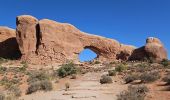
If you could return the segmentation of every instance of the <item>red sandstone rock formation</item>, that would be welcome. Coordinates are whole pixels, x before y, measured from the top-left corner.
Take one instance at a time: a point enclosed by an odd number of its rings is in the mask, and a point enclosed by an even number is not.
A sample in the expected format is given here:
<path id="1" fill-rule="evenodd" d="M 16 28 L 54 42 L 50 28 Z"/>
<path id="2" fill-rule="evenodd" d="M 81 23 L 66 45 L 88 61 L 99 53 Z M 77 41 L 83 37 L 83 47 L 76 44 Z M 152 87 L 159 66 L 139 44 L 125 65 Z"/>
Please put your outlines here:
<path id="1" fill-rule="evenodd" d="M 18 16 L 16 21 L 17 25 L 16 33 L 16 37 L 19 47 L 20 50 L 22 55 L 22 59 L 27 59 L 28 55 L 30 55 L 36 51 L 36 45 L 37 41 L 36 34 L 37 33 L 36 28 L 37 23 L 38 25 L 38 20 L 35 18 L 31 16 L 25 15 L 21 16 Z"/>
<path id="2" fill-rule="evenodd" d="M 164 47 L 160 40 L 157 38 L 149 37 L 146 41 L 145 50 L 149 57 L 151 57 L 157 61 L 161 61 L 163 59 L 167 59 L 167 52 Z"/>
<path id="3" fill-rule="evenodd" d="M 9 59 L 15 59 L 20 57 L 21 56 L 20 51 L 18 47 L 18 44 L 16 40 L 16 35 L 15 30 L 12 29 L 7 27 L 0 27 L 0 57 L 1 57 Z"/>
<path id="4" fill-rule="evenodd" d="M 97 54 L 97 59 L 101 61 L 105 61 L 124 60 L 124 61 L 129 60 L 140 60 L 144 58 L 145 57 L 149 57 L 149 56 L 153 57 L 157 60 L 160 60 L 168 57 L 165 49 L 161 42 L 157 39 L 155 38 L 151 39 L 147 39 L 147 43 L 144 47 L 137 49 L 136 50 L 134 46 L 124 45 L 115 40 L 106 38 L 100 36 L 92 35 L 82 32 L 73 26 L 69 24 L 65 23 L 59 23 L 51 20 L 45 19 L 39 21 L 34 17 L 26 15 L 22 15 L 17 17 L 17 21 L 16 38 L 22 55 L 21 59 L 26 60 L 32 63 L 39 64 L 46 64 L 55 62 L 60 63 L 62 63 L 68 60 L 79 61 L 78 56 L 80 52 L 87 48 L 92 50 L 93 51 Z"/>

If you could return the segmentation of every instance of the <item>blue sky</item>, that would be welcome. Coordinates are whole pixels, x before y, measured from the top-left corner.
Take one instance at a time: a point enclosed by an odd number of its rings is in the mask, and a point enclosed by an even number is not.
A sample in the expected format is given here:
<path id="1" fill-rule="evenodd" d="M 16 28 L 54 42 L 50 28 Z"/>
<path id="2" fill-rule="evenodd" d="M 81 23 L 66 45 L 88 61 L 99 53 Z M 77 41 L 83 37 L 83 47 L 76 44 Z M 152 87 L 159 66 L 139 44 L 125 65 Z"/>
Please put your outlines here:
<path id="1" fill-rule="evenodd" d="M 170 49 L 170 0 L 1 0 L 0 7 L 0 26 L 8 26 L 14 28 L 16 27 L 15 22 L 15 16 L 26 14 L 35 16 L 39 19 L 46 18 L 54 20 L 60 22 L 65 22 L 70 23 L 74 25 L 81 30 L 93 34 L 100 35 L 106 37 L 115 39 L 121 42 L 121 43 L 134 45 L 137 47 L 143 46 L 145 43 L 145 39 L 150 36 L 157 37 L 161 39 L 165 46 L 168 52 Z M 82 57 L 81 59 L 86 60 L 92 55 L 95 55 L 90 52 L 84 53 L 89 56 Z"/>

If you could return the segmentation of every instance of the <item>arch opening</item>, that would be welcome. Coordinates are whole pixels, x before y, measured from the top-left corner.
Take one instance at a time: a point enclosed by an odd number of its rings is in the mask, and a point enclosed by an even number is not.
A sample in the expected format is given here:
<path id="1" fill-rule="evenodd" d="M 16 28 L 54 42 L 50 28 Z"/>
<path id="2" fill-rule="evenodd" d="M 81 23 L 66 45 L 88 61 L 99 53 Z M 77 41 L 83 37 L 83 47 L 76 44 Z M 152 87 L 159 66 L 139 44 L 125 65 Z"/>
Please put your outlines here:
<path id="1" fill-rule="evenodd" d="M 79 61 L 82 62 L 88 62 L 92 61 L 99 56 L 92 50 L 93 49 L 86 48 L 80 52 L 79 57 Z"/>

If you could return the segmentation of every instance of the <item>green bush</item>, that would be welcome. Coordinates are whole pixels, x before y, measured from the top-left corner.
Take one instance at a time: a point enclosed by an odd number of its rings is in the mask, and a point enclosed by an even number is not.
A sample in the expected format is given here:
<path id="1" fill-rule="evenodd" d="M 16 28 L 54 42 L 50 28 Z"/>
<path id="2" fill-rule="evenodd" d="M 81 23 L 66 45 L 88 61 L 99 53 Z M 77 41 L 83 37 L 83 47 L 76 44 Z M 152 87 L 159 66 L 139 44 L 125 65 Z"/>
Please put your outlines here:
<path id="1" fill-rule="evenodd" d="M 169 65 L 169 61 L 167 59 L 163 59 L 161 62 L 161 64 L 165 67 L 167 67 Z"/>
<path id="2" fill-rule="evenodd" d="M 100 64 L 100 62 L 99 61 L 95 61 L 94 64 Z"/>
<path id="3" fill-rule="evenodd" d="M 49 91 L 52 90 L 52 83 L 48 80 L 41 80 L 43 81 L 38 81 L 31 83 L 30 84 L 27 90 L 27 94 L 30 94 L 39 90 Z"/>
<path id="4" fill-rule="evenodd" d="M 146 96 L 146 94 L 149 90 L 145 85 L 131 86 L 132 85 L 129 86 L 127 91 L 124 91 L 122 92 L 118 95 L 116 96 L 118 97 L 117 100 L 144 100 Z"/>
<path id="5" fill-rule="evenodd" d="M 121 72 L 125 70 L 126 68 L 126 66 L 122 64 L 119 64 L 119 65 L 115 67 L 115 69 L 117 72 Z"/>
<path id="6" fill-rule="evenodd" d="M 142 74 L 141 74 L 139 78 L 142 82 L 146 83 L 153 82 L 159 79 L 160 77 L 159 73 L 157 72 L 146 72 Z"/>
<path id="7" fill-rule="evenodd" d="M 108 72 L 109 76 L 115 76 L 116 75 L 116 71 L 114 70 L 109 70 Z"/>
<path id="8" fill-rule="evenodd" d="M 112 78 L 111 77 L 106 75 L 102 75 L 100 81 L 101 85 L 102 84 L 112 83 Z"/>
<path id="9" fill-rule="evenodd" d="M 67 63 L 67 64 L 60 65 L 62 66 L 57 70 L 58 76 L 63 77 L 61 78 L 68 76 L 68 75 L 77 74 L 77 70 L 78 71 L 76 67 L 75 68 L 75 64 L 71 63 Z"/>

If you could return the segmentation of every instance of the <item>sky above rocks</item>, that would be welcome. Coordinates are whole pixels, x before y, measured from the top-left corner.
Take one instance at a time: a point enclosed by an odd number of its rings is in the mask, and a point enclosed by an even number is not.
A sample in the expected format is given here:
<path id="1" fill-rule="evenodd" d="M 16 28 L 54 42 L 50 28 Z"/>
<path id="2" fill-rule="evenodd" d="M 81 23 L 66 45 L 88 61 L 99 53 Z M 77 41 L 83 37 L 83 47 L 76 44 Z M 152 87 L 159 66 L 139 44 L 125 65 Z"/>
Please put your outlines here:
<path id="1" fill-rule="evenodd" d="M 34 16 L 40 19 L 46 18 L 61 22 L 71 23 L 72 24 L 81 30 L 89 33 L 99 35 L 110 38 L 115 39 L 124 44 L 128 44 L 133 45 L 137 47 L 144 46 L 146 37 L 156 37 L 160 39 L 164 44 L 168 52 L 170 52 L 170 0 L 1 0 L 0 7 L 0 26 L 8 26 L 15 29 L 16 25 L 15 26 L 16 21 L 15 20 L 16 16 L 25 14 Z M 79 55 L 82 61 L 90 59 L 96 56 L 95 54 L 88 50 L 83 52 L 83 56 Z M 170 59 L 170 54 L 169 57 Z"/>

